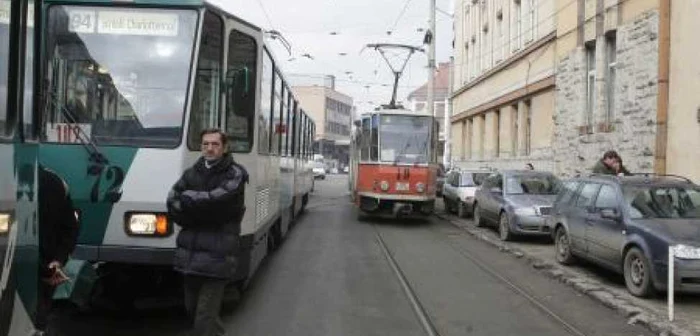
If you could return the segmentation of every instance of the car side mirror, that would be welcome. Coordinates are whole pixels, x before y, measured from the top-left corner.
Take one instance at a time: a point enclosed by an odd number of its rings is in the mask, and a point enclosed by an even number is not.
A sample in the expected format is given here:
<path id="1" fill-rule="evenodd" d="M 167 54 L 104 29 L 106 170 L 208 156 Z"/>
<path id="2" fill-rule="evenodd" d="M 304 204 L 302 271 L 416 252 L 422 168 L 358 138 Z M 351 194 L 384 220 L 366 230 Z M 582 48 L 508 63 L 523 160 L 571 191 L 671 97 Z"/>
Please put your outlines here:
<path id="1" fill-rule="evenodd" d="M 600 213 L 601 218 L 619 221 L 623 218 L 617 209 L 602 209 L 601 208 Z"/>

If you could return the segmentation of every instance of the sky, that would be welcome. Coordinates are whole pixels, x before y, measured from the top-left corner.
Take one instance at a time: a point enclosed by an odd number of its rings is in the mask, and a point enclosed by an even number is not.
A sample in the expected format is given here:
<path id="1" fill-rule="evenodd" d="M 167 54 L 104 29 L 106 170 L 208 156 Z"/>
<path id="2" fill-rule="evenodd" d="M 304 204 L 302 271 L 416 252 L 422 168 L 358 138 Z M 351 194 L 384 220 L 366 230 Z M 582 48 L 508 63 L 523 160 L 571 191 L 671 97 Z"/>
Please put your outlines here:
<path id="1" fill-rule="evenodd" d="M 427 62 L 427 45 L 423 45 L 423 39 L 429 24 L 429 0 L 249 0 L 243 1 L 223 0 L 210 1 L 239 17 L 264 29 L 279 31 L 291 43 L 291 56 L 279 41 L 266 39 L 287 80 L 293 85 L 314 83 L 323 84 L 323 75 L 334 75 L 336 79 L 336 90 L 352 97 L 359 113 L 370 110 L 379 105 L 390 102 L 393 83 L 393 75 L 389 67 L 378 52 L 365 46 L 370 43 L 401 43 L 424 48 L 426 52 L 413 54 L 399 83 L 398 101 L 404 101 L 410 92 L 427 82 L 428 75 Z M 452 52 L 452 24 L 453 0 L 437 0 L 436 27 L 436 62 L 448 62 Z M 400 67 L 404 51 L 390 58 L 395 67 Z M 309 54 L 313 59 L 301 55 Z"/>

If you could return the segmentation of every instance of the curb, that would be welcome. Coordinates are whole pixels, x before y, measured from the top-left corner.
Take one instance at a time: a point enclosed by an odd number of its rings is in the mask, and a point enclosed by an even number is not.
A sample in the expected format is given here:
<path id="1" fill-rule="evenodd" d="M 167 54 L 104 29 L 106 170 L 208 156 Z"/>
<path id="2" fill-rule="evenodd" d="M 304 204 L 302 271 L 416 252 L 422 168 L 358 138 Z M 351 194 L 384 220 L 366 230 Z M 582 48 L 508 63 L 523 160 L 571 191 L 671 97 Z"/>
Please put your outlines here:
<path id="1" fill-rule="evenodd" d="M 607 290 L 604 285 L 594 279 L 586 279 L 569 274 L 565 269 L 557 264 L 541 259 L 519 249 L 509 246 L 501 241 L 488 236 L 478 229 L 462 225 L 456 220 L 441 213 L 434 213 L 435 216 L 465 231 L 475 238 L 498 248 L 500 252 L 509 254 L 519 259 L 523 259 L 535 269 L 558 281 L 567 285 L 623 315 L 630 325 L 634 324 L 642 326 L 653 332 L 663 336 L 690 336 L 698 334 L 689 329 L 668 322 L 665 317 L 638 306 L 619 296 Z"/>

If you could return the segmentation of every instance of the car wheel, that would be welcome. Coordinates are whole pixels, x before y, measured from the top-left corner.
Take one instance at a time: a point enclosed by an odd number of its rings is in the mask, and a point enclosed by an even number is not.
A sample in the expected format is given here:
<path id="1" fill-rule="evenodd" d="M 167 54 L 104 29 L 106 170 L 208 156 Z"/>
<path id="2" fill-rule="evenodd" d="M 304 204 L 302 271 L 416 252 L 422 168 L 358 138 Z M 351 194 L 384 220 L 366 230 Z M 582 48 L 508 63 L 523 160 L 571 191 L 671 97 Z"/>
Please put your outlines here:
<path id="1" fill-rule="evenodd" d="M 633 247 L 626 253 L 624 261 L 624 275 L 626 286 L 629 292 L 638 297 L 648 297 L 654 292 L 651 276 L 652 271 L 648 259 L 640 249 L 636 247 Z"/>
<path id="2" fill-rule="evenodd" d="M 566 265 L 570 265 L 574 263 L 575 259 L 571 251 L 571 247 L 570 240 L 568 234 L 564 228 L 560 228 L 556 230 L 555 238 L 556 260 L 561 264 Z"/>
<path id="3" fill-rule="evenodd" d="M 467 213 L 466 204 L 461 201 L 458 201 L 457 205 L 457 209 L 458 217 L 463 218 L 467 217 Z"/>
<path id="4" fill-rule="evenodd" d="M 474 221 L 477 227 L 483 227 L 484 225 L 484 221 L 481 217 L 481 211 L 479 206 L 478 203 L 475 203 L 474 205 L 474 209 L 473 213 Z"/>
<path id="5" fill-rule="evenodd" d="M 507 241 L 511 240 L 513 235 L 512 235 L 507 214 L 505 212 L 501 212 L 500 218 L 499 221 L 499 238 L 503 241 Z"/>

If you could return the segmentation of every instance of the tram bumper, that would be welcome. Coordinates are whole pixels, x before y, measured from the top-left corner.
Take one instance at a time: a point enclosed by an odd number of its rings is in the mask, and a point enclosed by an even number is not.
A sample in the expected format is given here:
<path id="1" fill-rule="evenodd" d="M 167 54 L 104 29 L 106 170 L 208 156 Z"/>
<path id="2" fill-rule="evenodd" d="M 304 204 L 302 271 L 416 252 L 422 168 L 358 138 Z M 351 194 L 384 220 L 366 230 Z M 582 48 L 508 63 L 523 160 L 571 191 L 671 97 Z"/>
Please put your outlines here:
<path id="1" fill-rule="evenodd" d="M 361 210 L 369 214 L 390 217 L 424 217 L 433 214 L 435 201 L 433 197 L 418 195 L 393 195 L 366 193 L 360 195 L 359 206 Z"/>

